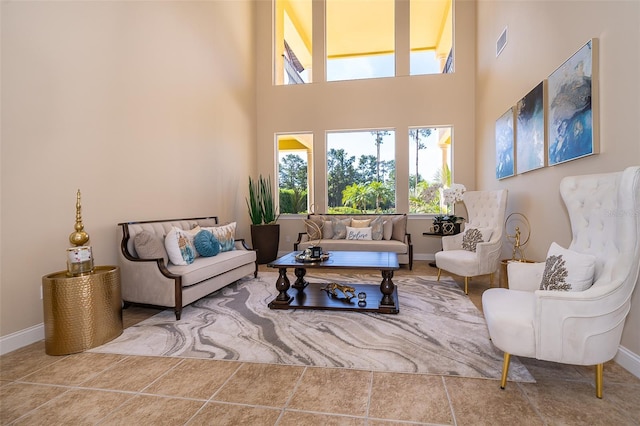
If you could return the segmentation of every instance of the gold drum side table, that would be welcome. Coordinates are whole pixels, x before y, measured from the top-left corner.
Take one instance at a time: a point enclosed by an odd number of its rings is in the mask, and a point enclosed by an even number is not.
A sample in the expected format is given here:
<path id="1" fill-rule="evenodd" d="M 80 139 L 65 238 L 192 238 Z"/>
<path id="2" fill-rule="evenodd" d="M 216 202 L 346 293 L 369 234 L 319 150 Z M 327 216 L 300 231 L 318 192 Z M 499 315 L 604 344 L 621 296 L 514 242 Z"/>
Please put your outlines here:
<path id="1" fill-rule="evenodd" d="M 93 272 L 78 276 L 68 276 L 66 270 L 47 275 L 42 278 L 45 334 L 45 352 L 50 355 L 62 355 L 80 352 L 101 345 L 119 336 L 123 332 L 120 272 L 118 266 L 96 266 Z"/>

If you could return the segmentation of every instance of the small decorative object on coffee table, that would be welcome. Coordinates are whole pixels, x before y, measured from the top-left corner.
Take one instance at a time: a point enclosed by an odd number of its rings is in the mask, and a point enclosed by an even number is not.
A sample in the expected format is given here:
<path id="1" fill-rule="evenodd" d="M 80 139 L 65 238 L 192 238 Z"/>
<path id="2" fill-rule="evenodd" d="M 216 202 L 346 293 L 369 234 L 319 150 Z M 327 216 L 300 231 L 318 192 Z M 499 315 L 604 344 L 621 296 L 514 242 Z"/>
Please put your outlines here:
<path id="1" fill-rule="evenodd" d="M 364 292 L 359 292 L 358 295 L 358 306 L 362 307 L 366 306 L 366 293 Z"/>
<path id="2" fill-rule="evenodd" d="M 310 247 L 295 256 L 296 261 L 305 263 L 320 262 L 325 261 L 329 259 L 330 253 L 322 253 L 321 248 L 319 252 L 315 249 L 315 255 L 313 249 L 317 247 Z"/>
<path id="3" fill-rule="evenodd" d="M 336 283 L 329 283 L 320 289 L 325 291 L 333 297 L 339 298 L 337 291 L 341 291 L 345 299 L 349 302 L 355 295 L 355 288 L 350 286 Z"/>
<path id="4" fill-rule="evenodd" d="M 323 252 L 322 247 L 318 246 L 311 246 L 309 248 L 311 252 L 311 257 L 314 258 L 318 258 L 322 256 Z"/>

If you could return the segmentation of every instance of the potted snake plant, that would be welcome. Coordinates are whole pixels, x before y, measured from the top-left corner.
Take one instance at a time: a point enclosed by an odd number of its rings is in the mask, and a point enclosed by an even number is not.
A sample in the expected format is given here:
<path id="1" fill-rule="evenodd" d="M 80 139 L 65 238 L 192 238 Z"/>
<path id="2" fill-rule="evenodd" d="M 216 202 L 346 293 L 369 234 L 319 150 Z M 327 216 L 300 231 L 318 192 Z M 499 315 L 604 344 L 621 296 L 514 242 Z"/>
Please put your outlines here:
<path id="1" fill-rule="evenodd" d="M 279 241 L 280 225 L 276 223 L 279 216 L 276 212 L 275 203 L 270 177 L 266 178 L 260 175 L 257 181 L 249 177 L 249 197 L 246 201 L 251 222 L 251 234 L 252 246 L 257 252 L 257 260 L 258 264 L 266 264 L 276 259 L 279 245 Z"/>

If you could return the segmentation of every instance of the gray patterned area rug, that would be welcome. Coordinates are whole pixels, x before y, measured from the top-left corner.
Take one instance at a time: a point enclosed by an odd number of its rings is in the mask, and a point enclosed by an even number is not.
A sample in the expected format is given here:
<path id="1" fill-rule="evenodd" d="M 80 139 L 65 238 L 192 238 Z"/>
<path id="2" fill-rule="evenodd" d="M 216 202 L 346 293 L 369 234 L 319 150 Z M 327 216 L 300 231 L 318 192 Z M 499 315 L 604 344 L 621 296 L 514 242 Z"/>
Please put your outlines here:
<path id="1" fill-rule="evenodd" d="M 496 379 L 501 378 L 502 354 L 490 343 L 484 317 L 455 282 L 446 279 L 436 282 L 433 277 L 393 277 L 399 292 L 400 313 L 386 314 L 313 310 L 270 310 L 267 305 L 278 293 L 275 287 L 277 272 L 260 272 L 257 279 L 245 278 L 184 308 L 180 322 L 175 320 L 173 310 L 166 310 L 128 329 L 116 339 L 90 351 L 115 354 L 219 359 L 262 363 L 358 369 L 376 371 L 431 374 Z M 374 275 L 311 274 L 306 277 L 311 282 L 378 283 L 382 277 Z M 518 358 L 511 360 L 509 381 L 536 382 Z"/>

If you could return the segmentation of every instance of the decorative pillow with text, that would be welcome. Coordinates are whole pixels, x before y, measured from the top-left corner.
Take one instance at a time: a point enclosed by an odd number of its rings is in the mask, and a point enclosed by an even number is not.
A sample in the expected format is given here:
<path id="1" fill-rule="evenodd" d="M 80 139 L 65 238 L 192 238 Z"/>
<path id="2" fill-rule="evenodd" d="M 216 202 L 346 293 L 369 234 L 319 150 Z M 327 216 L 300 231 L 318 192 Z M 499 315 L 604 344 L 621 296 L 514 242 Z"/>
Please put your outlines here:
<path id="1" fill-rule="evenodd" d="M 346 240 L 372 240 L 372 227 L 361 228 L 357 228 L 346 226 Z"/>

